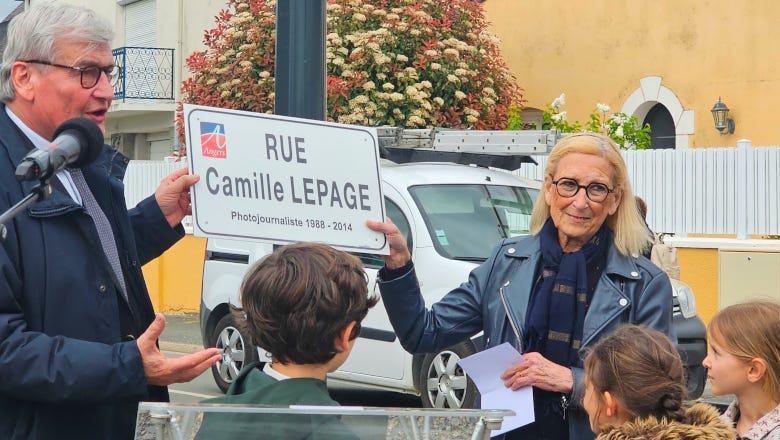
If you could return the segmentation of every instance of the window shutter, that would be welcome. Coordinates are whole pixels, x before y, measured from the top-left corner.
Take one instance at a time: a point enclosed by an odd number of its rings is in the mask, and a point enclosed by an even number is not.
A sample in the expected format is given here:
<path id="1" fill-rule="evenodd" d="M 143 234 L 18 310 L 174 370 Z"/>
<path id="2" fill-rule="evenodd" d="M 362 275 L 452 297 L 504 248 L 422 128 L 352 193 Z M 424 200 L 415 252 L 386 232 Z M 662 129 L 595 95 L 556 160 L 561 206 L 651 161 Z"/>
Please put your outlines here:
<path id="1" fill-rule="evenodd" d="M 143 0 L 125 5 L 125 45 L 128 47 L 146 47 L 153 48 L 157 46 L 156 29 L 156 0 Z"/>

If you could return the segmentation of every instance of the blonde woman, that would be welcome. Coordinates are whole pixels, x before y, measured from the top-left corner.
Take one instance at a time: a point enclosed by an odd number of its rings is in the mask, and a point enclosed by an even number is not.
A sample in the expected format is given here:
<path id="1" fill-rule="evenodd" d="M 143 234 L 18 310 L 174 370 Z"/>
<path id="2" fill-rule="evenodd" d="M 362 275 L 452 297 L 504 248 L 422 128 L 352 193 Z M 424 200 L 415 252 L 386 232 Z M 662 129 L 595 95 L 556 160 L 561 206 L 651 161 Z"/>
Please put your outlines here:
<path id="1" fill-rule="evenodd" d="M 385 306 L 396 333 L 404 347 L 412 353 L 435 352 L 483 331 L 488 348 L 508 341 L 524 354 L 525 361 L 510 368 L 501 376 L 507 386 L 515 390 L 525 386 L 533 386 L 536 422 L 506 434 L 506 438 L 533 439 L 587 439 L 593 437 L 586 415 L 579 405 L 583 388 L 580 349 L 594 343 L 623 323 L 640 323 L 671 335 L 672 290 L 668 277 L 640 254 L 649 242 L 649 233 L 638 211 L 620 150 L 609 137 L 592 133 L 582 133 L 565 137 L 551 151 L 545 171 L 545 183 L 532 213 L 531 236 L 508 238 L 498 243 L 492 255 L 471 273 L 467 281 L 426 310 L 405 238 L 393 223 L 367 222 L 368 227 L 386 234 L 391 250 L 379 275 L 379 284 Z"/>

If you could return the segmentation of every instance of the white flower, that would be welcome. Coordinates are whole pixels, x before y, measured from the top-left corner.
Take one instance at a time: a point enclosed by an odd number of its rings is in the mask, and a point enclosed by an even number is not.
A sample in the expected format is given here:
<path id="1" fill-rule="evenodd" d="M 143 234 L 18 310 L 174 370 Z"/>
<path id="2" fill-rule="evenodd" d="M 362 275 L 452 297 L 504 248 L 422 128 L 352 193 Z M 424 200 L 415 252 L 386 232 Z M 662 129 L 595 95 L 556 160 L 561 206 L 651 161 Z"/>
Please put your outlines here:
<path id="1" fill-rule="evenodd" d="M 467 95 L 463 92 L 459 90 L 457 91 L 455 91 L 455 97 L 459 100 L 461 100 L 465 98 L 466 96 Z"/>
<path id="2" fill-rule="evenodd" d="M 624 136 L 624 132 L 622 124 L 621 126 L 618 126 L 614 133 L 616 137 L 623 138 Z"/>
<path id="3" fill-rule="evenodd" d="M 565 104 L 565 93 L 562 93 L 561 95 L 553 100 L 551 107 L 557 110 L 559 108 Z"/>
<path id="4" fill-rule="evenodd" d="M 617 113 L 619 114 L 614 114 L 611 116 L 611 120 L 622 126 L 622 125 L 628 121 L 628 117 L 625 114 L 621 113 Z"/>
<path id="5" fill-rule="evenodd" d="M 409 125 L 414 126 L 421 126 L 425 125 L 425 121 L 421 118 L 418 116 L 411 116 L 408 120 Z"/>
<path id="6" fill-rule="evenodd" d="M 374 62 L 378 65 L 382 65 L 390 63 L 392 60 L 387 56 L 381 53 L 377 53 L 375 54 L 374 55 Z"/>
<path id="7" fill-rule="evenodd" d="M 457 58 L 459 57 L 459 53 L 456 49 L 450 48 L 448 48 L 444 50 L 444 54 L 450 57 L 458 59 Z"/>
<path id="8" fill-rule="evenodd" d="M 609 112 L 610 111 L 610 107 L 606 104 L 602 103 L 598 103 L 597 106 L 598 111 L 599 111 L 605 114 Z"/>
<path id="9" fill-rule="evenodd" d="M 391 91 L 395 89 L 394 88 L 393 84 L 389 83 L 384 83 L 382 86 L 383 90 L 387 91 Z"/>
<path id="10" fill-rule="evenodd" d="M 568 112 L 565 111 L 558 113 L 552 115 L 551 118 L 555 123 L 565 121 L 567 120 L 567 113 Z"/>

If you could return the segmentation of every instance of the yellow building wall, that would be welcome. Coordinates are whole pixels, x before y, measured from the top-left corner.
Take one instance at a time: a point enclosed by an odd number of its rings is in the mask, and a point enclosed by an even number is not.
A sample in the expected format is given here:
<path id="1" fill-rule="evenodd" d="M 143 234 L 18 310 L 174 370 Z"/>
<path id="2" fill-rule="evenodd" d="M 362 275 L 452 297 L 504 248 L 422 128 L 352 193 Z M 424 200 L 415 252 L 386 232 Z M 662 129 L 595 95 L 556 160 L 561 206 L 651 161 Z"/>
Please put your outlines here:
<path id="1" fill-rule="evenodd" d="M 777 42 L 780 38 L 780 27 L 776 23 L 780 13 L 780 2 L 761 0 L 736 4 L 725 0 L 700 1 L 694 0 L 623 1 L 601 0 L 574 2 L 567 0 L 488 0 L 483 3 L 487 19 L 492 23 L 491 29 L 502 41 L 502 51 L 510 69 L 524 89 L 528 107 L 543 109 L 563 91 L 567 94 L 566 109 L 570 120 L 585 122 L 598 101 L 610 105 L 613 112 L 619 111 L 629 95 L 640 86 L 640 79 L 650 76 L 661 76 L 663 85 L 675 93 L 685 110 L 694 110 L 694 134 L 689 137 L 689 146 L 735 146 L 738 139 L 748 138 L 757 146 L 780 144 L 780 133 L 776 128 L 774 107 L 780 92 L 780 77 L 777 73 Z M 737 123 L 735 134 L 721 136 L 714 127 L 710 110 L 720 95 Z"/>
<path id="2" fill-rule="evenodd" d="M 696 300 L 697 312 L 706 325 L 718 310 L 719 304 L 719 268 L 718 249 L 678 248 L 678 259 L 681 269 L 681 280 L 690 286 L 693 291 Z"/>
<path id="3" fill-rule="evenodd" d="M 161 256 L 142 267 L 152 302 L 156 312 L 175 313 L 198 312 L 199 308 L 202 283 L 202 272 L 207 239 L 193 236 L 188 234 Z"/>

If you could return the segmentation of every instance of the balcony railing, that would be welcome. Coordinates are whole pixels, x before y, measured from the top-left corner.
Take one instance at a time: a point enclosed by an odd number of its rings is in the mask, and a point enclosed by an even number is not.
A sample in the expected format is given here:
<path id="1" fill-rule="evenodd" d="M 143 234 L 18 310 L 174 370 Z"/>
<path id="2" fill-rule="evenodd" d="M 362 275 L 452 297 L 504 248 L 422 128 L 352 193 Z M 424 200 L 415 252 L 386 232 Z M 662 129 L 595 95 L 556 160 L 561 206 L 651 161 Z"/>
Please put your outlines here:
<path id="1" fill-rule="evenodd" d="M 121 75 L 114 88 L 114 99 L 174 100 L 174 49 L 139 47 L 122 47 L 113 50 L 114 63 L 122 68 Z"/>

